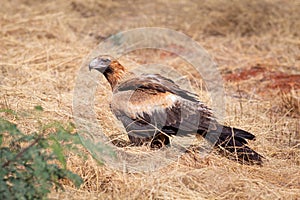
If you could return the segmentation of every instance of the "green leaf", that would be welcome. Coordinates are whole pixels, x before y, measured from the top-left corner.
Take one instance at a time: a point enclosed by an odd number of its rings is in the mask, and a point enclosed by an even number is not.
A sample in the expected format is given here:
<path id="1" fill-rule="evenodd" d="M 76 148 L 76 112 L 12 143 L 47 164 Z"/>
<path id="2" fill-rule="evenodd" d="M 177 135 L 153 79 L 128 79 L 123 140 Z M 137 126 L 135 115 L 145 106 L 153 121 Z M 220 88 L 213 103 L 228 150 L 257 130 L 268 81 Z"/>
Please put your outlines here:
<path id="1" fill-rule="evenodd" d="M 87 147 L 88 148 L 92 155 L 99 164 L 103 164 L 103 161 L 99 155 L 106 156 L 108 156 L 114 159 L 117 159 L 117 155 L 113 148 L 109 146 L 104 143 L 100 142 L 96 143 L 90 139 L 88 138 L 83 138 L 82 136 L 81 140 L 85 147 Z"/>
<path id="2" fill-rule="evenodd" d="M 11 109 L 0 109 L 0 112 L 2 112 L 16 116 L 17 116 L 17 113 Z"/>
<path id="3" fill-rule="evenodd" d="M 11 135 L 22 135 L 20 131 L 19 130 L 16 125 L 0 117 L 0 134 L 6 132 L 7 132 Z"/>
<path id="4" fill-rule="evenodd" d="M 83 181 L 81 177 L 66 169 L 66 160 L 64 153 L 65 147 L 72 149 L 71 147 L 76 145 L 73 141 L 80 141 L 77 134 L 69 134 L 75 130 L 73 124 L 64 125 L 59 122 L 54 122 L 44 125 L 41 122 L 38 133 L 24 134 L 17 128 L 16 124 L 10 122 L 0 117 L 0 167 L 0 195 L 0 199 L 45 199 L 53 186 L 57 189 L 64 189 L 60 183 L 60 179 L 68 179 L 72 181 L 76 187 L 79 187 Z M 63 167 L 50 163 L 56 163 L 52 161 L 59 161 Z M 14 112 L 10 110 L 0 110 L 1 112 Z M 35 107 L 36 110 L 41 110 L 42 107 Z M 8 137 L 6 142 L 6 134 L 13 137 Z M 2 143 L 9 144 L 2 147 Z M 28 115 L 22 115 L 22 117 L 28 117 Z M 63 145 L 62 146 L 61 142 L 68 143 Z M 47 135 L 43 133 L 47 130 Z M 43 113 L 35 113 L 39 115 Z M 55 127 L 55 131 L 51 129 Z"/>
<path id="5" fill-rule="evenodd" d="M 66 177 L 72 181 L 74 183 L 75 187 L 79 188 L 80 186 L 83 182 L 82 178 L 80 176 L 69 171 L 66 171 Z"/>
<path id="6" fill-rule="evenodd" d="M 34 109 L 38 111 L 43 111 L 44 110 L 42 106 L 38 105 L 33 107 L 35 108 Z"/>
<path id="7" fill-rule="evenodd" d="M 66 169 L 66 160 L 64 155 L 62 146 L 60 144 L 55 137 L 50 137 L 49 139 L 53 142 L 50 146 L 50 147 L 52 150 L 54 154 L 57 158 L 58 162 L 59 160 L 61 164 L 62 164 L 64 169 Z"/>

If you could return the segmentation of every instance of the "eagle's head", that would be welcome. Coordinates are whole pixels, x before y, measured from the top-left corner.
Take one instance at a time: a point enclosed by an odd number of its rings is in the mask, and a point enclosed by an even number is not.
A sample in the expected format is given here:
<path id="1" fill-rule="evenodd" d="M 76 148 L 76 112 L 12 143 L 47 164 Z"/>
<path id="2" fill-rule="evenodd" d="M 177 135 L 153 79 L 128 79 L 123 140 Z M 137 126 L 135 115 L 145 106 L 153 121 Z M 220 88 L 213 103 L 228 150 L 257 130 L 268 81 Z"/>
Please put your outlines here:
<path id="1" fill-rule="evenodd" d="M 113 88 L 117 85 L 119 81 L 122 77 L 125 72 L 125 68 L 114 58 L 110 56 L 101 56 L 103 55 L 93 58 L 89 64 L 89 68 L 90 72 L 93 68 L 94 69 L 102 73 L 106 78 Z"/>
<path id="2" fill-rule="evenodd" d="M 109 56 L 99 56 L 93 59 L 92 60 L 89 64 L 89 70 L 95 69 L 102 73 L 103 73 L 111 67 L 110 64 L 111 66 L 112 61 L 116 61 L 117 62 L 115 59 Z"/>

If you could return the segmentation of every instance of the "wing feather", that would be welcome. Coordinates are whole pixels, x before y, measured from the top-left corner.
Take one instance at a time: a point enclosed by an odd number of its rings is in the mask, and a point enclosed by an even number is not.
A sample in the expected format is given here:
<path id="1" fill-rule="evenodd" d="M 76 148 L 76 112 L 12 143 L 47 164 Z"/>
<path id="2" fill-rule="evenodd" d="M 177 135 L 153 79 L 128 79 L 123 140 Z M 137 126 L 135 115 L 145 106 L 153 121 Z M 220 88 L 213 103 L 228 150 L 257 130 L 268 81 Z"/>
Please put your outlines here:
<path id="1" fill-rule="evenodd" d="M 126 91 L 130 90 L 133 91 L 138 90 L 142 90 L 148 93 L 153 93 L 153 94 L 170 92 L 183 98 L 194 102 L 199 102 L 198 97 L 199 96 L 194 93 L 181 89 L 175 82 L 158 74 L 154 74 L 150 75 L 146 74 L 143 74 L 139 77 L 133 78 L 126 81 L 125 81 L 116 88 L 116 92 L 122 91 Z"/>
<path id="2" fill-rule="evenodd" d="M 180 130 L 187 133 L 195 133 L 200 129 L 206 131 L 213 117 L 211 110 L 198 100 L 198 96 L 197 95 L 181 89 L 171 80 L 156 74 L 157 75 L 146 75 L 126 81 L 119 85 L 114 92 L 114 97 L 111 106 L 113 111 L 119 120 L 122 121 L 131 139 L 133 138 L 136 141 L 143 141 L 148 138 L 151 138 L 160 132 L 164 132 L 170 135 L 176 135 L 179 129 Z"/>

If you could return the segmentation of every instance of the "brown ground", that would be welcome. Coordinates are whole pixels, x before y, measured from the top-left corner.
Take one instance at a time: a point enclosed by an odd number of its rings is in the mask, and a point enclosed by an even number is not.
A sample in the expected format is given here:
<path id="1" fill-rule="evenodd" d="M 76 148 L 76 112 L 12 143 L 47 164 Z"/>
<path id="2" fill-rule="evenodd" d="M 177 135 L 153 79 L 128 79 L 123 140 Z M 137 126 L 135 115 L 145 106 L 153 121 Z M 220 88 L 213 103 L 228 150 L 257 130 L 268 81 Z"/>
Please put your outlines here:
<path id="1" fill-rule="evenodd" d="M 300 120 L 300 5 L 299 1 L 274 0 L 238 1 L 215 0 L 209 1 L 144 1 L 98 1 L 92 0 L 54 1 L 14 0 L 1 2 L 0 11 L 0 95 L 0 108 L 10 108 L 18 112 L 29 110 L 39 104 L 46 110 L 38 119 L 43 123 L 55 120 L 72 123 L 72 98 L 76 77 L 82 61 L 97 44 L 109 36 L 128 29 L 147 26 L 166 27 L 185 33 L 204 46 L 217 62 L 221 73 L 224 79 L 227 96 L 226 123 L 251 131 L 257 136 L 257 140 L 249 144 L 255 149 L 263 154 L 267 159 L 262 167 L 241 165 L 226 158 L 215 151 L 203 160 L 196 154 L 187 154 L 169 167 L 153 173 L 140 173 L 130 174 L 116 171 L 108 167 L 98 165 L 90 156 L 86 161 L 70 153 L 68 167 L 83 177 L 85 182 L 80 189 L 76 189 L 69 183 L 65 182 L 66 192 L 51 192 L 50 199 L 270 199 L 300 199 Z M 147 51 L 130 56 L 136 63 L 145 63 L 150 59 L 157 59 L 156 62 L 164 62 L 166 56 L 170 61 L 173 57 L 164 52 L 157 56 Z M 33 118 L 12 119 L 26 132 L 34 132 L 39 122 Z M 99 121 L 103 123 L 106 113 L 99 113 Z M 107 126 L 114 122 L 105 122 Z"/>

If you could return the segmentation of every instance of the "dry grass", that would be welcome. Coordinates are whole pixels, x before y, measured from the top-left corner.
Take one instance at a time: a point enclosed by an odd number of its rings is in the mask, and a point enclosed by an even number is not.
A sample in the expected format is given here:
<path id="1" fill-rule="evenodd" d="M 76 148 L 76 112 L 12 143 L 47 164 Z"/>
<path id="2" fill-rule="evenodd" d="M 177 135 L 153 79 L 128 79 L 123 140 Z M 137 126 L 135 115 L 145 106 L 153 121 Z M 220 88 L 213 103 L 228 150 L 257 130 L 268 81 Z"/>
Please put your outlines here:
<path id="1" fill-rule="evenodd" d="M 215 151 L 204 159 L 197 154 L 191 153 L 185 155 L 169 167 L 152 173 L 126 173 L 114 170 L 108 167 L 98 165 L 91 157 L 84 161 L 71 153 L 68 160 L 68 167 L 83 177 L 86 183 L 79 189 L 75 189 L 70 183 L 65 182 L 66 192 L 51 192 L 50 199 L 266 199 L 300 199 L 300 173 L 299 92 L 298 81 L 293 79 L 294 89 L 280 96 L 281 84 L 275 88 L 271 87 L 275 79 L 268 79 L 276 72 L 287 75 L 296 75 L 300 73 L 300 24 L 299 1 L 272 0 L 254 1 L 227 1 L 223 0 L 203 1 L 185 1 L 175 2 L 159 0 L 148 2 L 137 1 L 119 2 L 113 1 L 75 0 L 71 2 L 57 1 L 14 0 L 2 2 L 0 9 L 0 108 L 10 108 L 19 112 L 29 110 L 36 105 L 41 105 L 46 110 L 40 119 L 43 123 L 54 120 L 65 121 L 72 121 L 72 95 L 77 74 L 83 59 L 103 39 L 118 32 L 136 27 L 155 26 L 171 28 L 186 33 L 206 48 L 219 64 L 221 73 L 225 78 L 260 65 L 266 70 L 240 80 L 226 79 L 225 87 L 227 95 L 226 123 L 251 131 L 257 136 L 257 140 L 251 143 L 252 147 L 263 154 L 267 159 L 263 166 L 244 166 L 223 157 Z M 38 122 L 29 118 L 17 120 L 13 118 L 26 133 L 34 131 Z M 144 63 L 158 57 L 148 52 L 140 53 L 128 57 L 138 63 Z M 98 119 L 103 122 L 107 113 L 99 113 Z M 166 63 L 176 67 L 176 62 L 169 58 Z M 109 120 L 105 122 L 108 127 L 113 123 Z"/>

